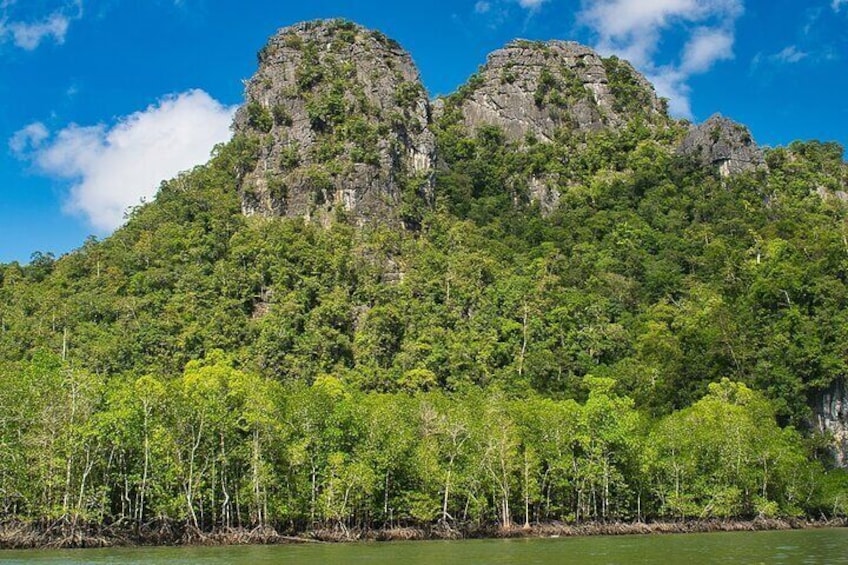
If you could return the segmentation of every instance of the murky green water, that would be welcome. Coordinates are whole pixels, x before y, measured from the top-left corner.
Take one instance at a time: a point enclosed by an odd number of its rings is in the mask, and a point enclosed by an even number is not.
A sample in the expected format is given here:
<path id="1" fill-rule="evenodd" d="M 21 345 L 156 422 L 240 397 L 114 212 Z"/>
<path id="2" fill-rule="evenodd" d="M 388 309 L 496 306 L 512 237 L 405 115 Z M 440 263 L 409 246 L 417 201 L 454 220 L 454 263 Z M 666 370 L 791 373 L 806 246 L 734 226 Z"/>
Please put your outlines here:
<path id="1" fill-rule="evenodd" d="M 405 565 L 462 563 L 562 565 L 567 564 L 622 564 L 649 563 L 697 565 L 704 564 L 848 564 L 848 529 L 835 529 L 775 532 L 714 533 L 708 534 L 571 538 L 520 540 L 474 540 L 450 542 L 414 542 L 343 544 L 339 545 L 320 544 L 273 546 L 181 548 L 128 548 L 97 550 L 46 551 L 0 551 L 0 563 L 71 564 L 210 564 L 265 565 L 284 563 L 317 564 L 351 563 L 356 564 L 381 564 L 398 563 Z"/>

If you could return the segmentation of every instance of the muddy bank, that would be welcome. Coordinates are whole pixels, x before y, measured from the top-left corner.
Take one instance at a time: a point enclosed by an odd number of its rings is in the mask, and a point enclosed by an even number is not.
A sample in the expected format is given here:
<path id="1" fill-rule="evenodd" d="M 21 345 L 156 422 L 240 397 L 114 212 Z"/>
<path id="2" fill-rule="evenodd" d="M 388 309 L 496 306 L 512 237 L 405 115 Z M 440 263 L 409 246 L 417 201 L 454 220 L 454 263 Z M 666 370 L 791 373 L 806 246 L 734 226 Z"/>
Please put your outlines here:
<path id="1" fill-rule="evenodd" d="M 185 524 L 167 521 L 153 522 L 142 525 L 114 524 L 108 525 L 77 523 L 65 520 L 31 522 L 13 521 L 0 523 L 0 549 L 32 549 L 91 548 L 125 546 L 208 545 L 232 545 L 294 543 L 307 543 L 314 541 L 304 537 L 284 535 L 269 527 L 216 529 L 206 532 Z"/>
<path id="2" fill-rule="evenodd" d="M 12 521 L 0 523 L 0 549 L 33 549 L 88 548 L 145 545 L 235 545 L 301 543 L 338 543 L 362 541 L 380 542 L 385 541 L 446 540 L 492 538 L 535 538 L 610 535 L 635 535 L 803 529 L 848 526 L 848 519 L 772 519 L 758 518 L 751 520 L 701 520 L 654 522 L 621 522 L 577 524 L 551 523 L 509 528 L 489 527 L 400 527 L 381 529 L 346 529 L 338 528 L 316 529 L 293 535 L 283 534 L 271 527 L 217 529 L 205 532 L 184 524 L 163 521 L 140 525 L 117 524 L 107 525 L 84 524 L 67 520 L 26 522 Z"/>
<path id="3" fill-rule="evenodd" d="M 825 519 L 815 520 L 790 518 L 784 519 L 757 518 L 752 520 L 699 520 L 644 522 L 619 522 L 572 524 L 553 522 L 526 527 L 516 526 L 507 529 L 498 527 L 454 529 L 450 528 L 398 528 L 359 531 L 315 530 L 305 534 L 310 539 L 326 542 L 369 541 L 394 541 L 440 539 L 523 538 L 664 534 L 805 529 L 848 526 L 848 519 Z"/>

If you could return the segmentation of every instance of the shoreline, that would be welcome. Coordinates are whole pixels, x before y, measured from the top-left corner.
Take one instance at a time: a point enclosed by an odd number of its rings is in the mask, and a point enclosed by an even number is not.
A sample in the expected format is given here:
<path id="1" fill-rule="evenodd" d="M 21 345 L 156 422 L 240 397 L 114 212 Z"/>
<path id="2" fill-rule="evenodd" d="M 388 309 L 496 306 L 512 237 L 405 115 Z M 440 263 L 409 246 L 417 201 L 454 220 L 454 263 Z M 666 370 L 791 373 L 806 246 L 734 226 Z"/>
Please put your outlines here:
<path id="1" fill-rule="evenodd" d="M 209 532 L 203 532 L 184 525 L 164 523 L 155 528 L 148 526 L 140 528 L 94 525 L 81 525 L 60 521 L 50 523 L 13 521 L 0 523 L 0 550 L 99 548 L 118 547 L 266 545 L 287 544 L 374 542 L 482 539 L 532 539 L 601 536 L 658 535 L 719 532 L 795 530 L 848 527 L 848 519 L 757 518 L 750 520 L 698 520 L 569 524 L 555 522 L 507 529 L 499 527 L 457 529 L 440 527 L 399 527 L 367 530 L 317 529 L 294 535 L 281 534 L 271 527 L 217 529 Z"/>

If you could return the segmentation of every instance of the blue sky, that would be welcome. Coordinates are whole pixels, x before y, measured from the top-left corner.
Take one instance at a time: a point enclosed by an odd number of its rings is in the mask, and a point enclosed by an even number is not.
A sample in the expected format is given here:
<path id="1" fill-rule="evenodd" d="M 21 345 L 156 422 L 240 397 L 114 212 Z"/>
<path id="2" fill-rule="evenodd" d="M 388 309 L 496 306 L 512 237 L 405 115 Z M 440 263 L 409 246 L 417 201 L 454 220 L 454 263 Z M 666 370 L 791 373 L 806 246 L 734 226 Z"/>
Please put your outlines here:
<path id="1" fill-rule="evenodd" d="M 432 96 L 451 92 L 485 61 L 486 54 L 516 37 L 535 39 L 572 39 L 630 59 L 669 97 L 677 114 L 700 122 L 718 111 L 748 125 L 761 145 L 782 145 L 797 139 L 848 140 L 848 0 L 433 0 L 425 4 L 368 1 L 136 0 L 0 0 L 0 262 L 26 261 L 35 250 L 62 254 L 81 245 L 89 234 L 105 238 L 121 221 L 125 207 L 152 197 L 161 179 L 205 161 L 213 144 L 227 139 L 232 112 L 242 99 L 242 81 L 255 72 L 256 53 L 275 29 L 311 18 L 344 17 L 382 31 L 401 42 L 412 54 Z"/>

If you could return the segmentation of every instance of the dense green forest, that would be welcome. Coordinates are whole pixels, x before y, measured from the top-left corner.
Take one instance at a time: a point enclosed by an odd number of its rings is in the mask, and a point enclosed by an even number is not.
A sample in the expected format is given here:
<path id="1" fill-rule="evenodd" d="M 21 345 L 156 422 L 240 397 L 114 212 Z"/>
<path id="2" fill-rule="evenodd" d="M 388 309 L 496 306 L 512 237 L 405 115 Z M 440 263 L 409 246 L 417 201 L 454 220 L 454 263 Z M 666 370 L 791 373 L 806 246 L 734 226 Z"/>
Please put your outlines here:
<path id="1" fill-rule="evenodd" d="M 0 515 L 7 520 L 65 519 L 91 523 L 183 523 L 202 529 L 265 525 L 293 533 L 320 527 L 345 529 L 437 524 L 451 528 L 548 522 L 836 515 L 848 514 L 848 481 L 829 458 L 828 439 L 813 432 L 809 405 L 816 393 L 846 374 L 848 354 L 848 208 L 838 196 L 848 181 L 841 146 L 809 141 L 767 151 L 768 169 L 725 178 L 674 152 L 679 125 L 660 128 L 636 118 L 622 130 L 563 136 L 550 143 L 509 144 L 496 127 L 469 134 L 456 119 L 449 100 L 436 132 L 441 159 L 432 206 L 412 194 L 404 205 L 412 230 L 376 223 L 356 228 L 340 208 L 329 228 L 299 219 L 247 217 L 241 213 L 238 179 L 256 161 L 259 140 L 242 135 L 217 148 L 210 162 L 163 184 L 155 201 L 133 210 L 126 225 L 104 241 L 91 240 L 62 258 L 36 253 L 29 265 L 0 264 Z M 555 178 L 563 194 L 556 209 L 545 214 L 528 194 L 529 177 Z"/>

